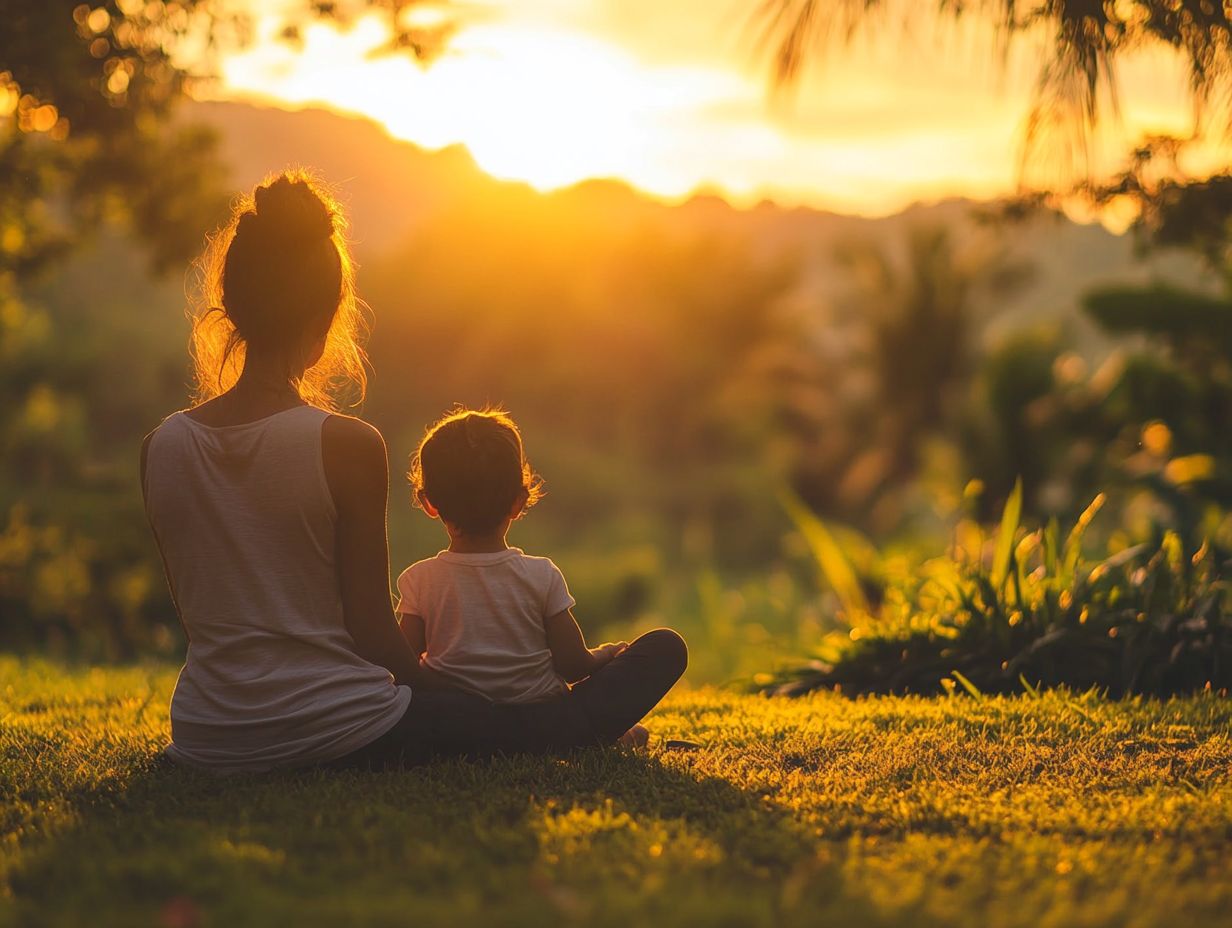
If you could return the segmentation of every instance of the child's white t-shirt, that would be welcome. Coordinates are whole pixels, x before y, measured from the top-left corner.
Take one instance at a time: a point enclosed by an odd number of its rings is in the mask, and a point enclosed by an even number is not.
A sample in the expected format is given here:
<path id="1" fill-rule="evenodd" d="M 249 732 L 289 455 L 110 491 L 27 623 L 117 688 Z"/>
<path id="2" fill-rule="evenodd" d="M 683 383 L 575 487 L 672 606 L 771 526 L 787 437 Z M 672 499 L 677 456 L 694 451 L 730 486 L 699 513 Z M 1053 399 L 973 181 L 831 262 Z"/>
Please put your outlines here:
<path id="1" fill-rule="evenodd" d="M 544 619 L 575 606 L 560 569 L 548 558 L 528 556 L 515 547 L 496 553 L 464 554 L 442 551 L 435 557 L 412 564 L 398 577 L 398 614 L 422 617 L 426 634 L 426 664 L 462 687 L 503 703 L 529 703 L 553 697 L 568 688 L 554 668 L 544 629 Z"/>

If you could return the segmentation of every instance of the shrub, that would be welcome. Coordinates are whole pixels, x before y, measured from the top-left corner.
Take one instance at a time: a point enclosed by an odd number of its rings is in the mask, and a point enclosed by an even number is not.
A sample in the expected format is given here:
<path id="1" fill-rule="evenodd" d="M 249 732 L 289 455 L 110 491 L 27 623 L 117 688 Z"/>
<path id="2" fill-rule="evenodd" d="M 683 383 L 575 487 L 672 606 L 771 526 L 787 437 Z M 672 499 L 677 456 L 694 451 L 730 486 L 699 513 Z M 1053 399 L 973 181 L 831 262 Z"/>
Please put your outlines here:
<path id="1" fill-rule="evenodd" d="M 795 499 L 787 499 L 787 509 L 812 547 L 840 602 L 850 630 L 829 635 L 810 662 L 774 676 L 759 688 L 786 695 L 827 687 L 846 693 L 934 693 L 960 685 L 973 694 L 1061 686 L 1082 690 L 1099 688 L 1116 697 L 1138 694 L 1164 696 L 1209 688 L 1225 692 L 1232 682 L 1232 619 L 1226 558 L 1207 541 L 1189 552 L 1175 531 L 1156 529 L 1152 538 L 1090 560 L 1083 552 L 1083 536 L 1105 499 L 1099 495 L 1063 539 L 1057 522 L 1029 531 L 1019 525 L 1022 497 L 1020 484 L 1009 498 L 999 527 L 991 539 L 973 525 L 960 526 L 948 554 L 926 561 L 916 569 L 890 569 L 878 599 L 872 606 L 828 528 Z"/>

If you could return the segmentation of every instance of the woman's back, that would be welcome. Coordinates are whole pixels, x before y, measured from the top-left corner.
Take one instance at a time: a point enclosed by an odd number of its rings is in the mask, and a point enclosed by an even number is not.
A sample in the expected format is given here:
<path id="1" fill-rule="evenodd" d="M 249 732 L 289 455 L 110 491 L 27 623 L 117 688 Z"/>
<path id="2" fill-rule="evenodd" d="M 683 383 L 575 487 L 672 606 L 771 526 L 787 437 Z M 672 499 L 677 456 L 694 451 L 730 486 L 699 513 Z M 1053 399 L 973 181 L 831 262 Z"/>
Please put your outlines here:
<path id="1" fill-rule="evenodd" d="M 152 435 L 147 449 L 144 484 L 148 513 L 162 552 L 189 641 L 188 655 L 171 702 L 173 758 L 219 769 L 259 769 L 332 759 L 362 746 L 392 726 L 408 705 L 409 689 L 394 687 L 389 672 L 358 657 L 345 625 L 336 565 L 336 515 L 322 459 L 321 435 L 328 413 L 310 406 L 296 407 L 238 425 L 209 426 L 182 412 L 170 416 Z"/>

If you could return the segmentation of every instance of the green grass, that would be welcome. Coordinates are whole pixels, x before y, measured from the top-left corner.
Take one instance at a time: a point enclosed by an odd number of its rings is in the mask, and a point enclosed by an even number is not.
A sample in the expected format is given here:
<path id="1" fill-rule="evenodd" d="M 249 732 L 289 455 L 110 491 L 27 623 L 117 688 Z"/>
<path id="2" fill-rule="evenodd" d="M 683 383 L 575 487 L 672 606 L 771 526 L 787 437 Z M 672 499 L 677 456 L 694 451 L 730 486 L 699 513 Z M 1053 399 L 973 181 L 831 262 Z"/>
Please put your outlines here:
<path id="1" fill-rule="evenodd" d="M 696 740 L 707 746 L 693 753 L 589 751 L 566 760 L 511 758 L 480 764 L 452 762 L 388 774 L 300 773 L 221 779 L 165 767 L 154 760 L 167 735 L 166 703 L 175 672 L 168 668 L 74 670 L 0 657 L 0 925 L 554 925 L 937 925 L 1004 926 L 1232 924 L 1232 892 L 1227 853 L 1232 829 L 1232 703 L 1222 698 L 1113 702 L 1055 691 L 1038 698 L 843 698 L 825 692 L 790 701 L 704 690 L 677 694 L 650 721 L 655 735 Z"/>

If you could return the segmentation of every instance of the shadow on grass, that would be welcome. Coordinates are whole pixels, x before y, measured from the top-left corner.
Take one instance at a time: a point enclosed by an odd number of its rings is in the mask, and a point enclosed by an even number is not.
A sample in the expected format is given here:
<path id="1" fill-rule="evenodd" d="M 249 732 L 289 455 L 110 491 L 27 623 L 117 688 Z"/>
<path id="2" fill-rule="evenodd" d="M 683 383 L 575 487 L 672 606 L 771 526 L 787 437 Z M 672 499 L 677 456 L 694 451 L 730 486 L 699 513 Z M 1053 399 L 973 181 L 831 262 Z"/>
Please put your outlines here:
<path id="1" fill-rule="evenodd" d="M 75 825 L 25 849 L 9 877 L 17 923 L 110 925 L 443 924 L 540 925 L 544 923 L 772 925 L 881 922 L 871 905 L 845 891 L 838 870 L 814 835 L 770 798 L 699 772 L 694 757 L 592 750 L 562 760 L 515 756 L 483 763 L 441 762 L 407 771 L 372 773 L 312 771 L 221 779 L 154 763 L 121 786 L 77 797 Z"/>

